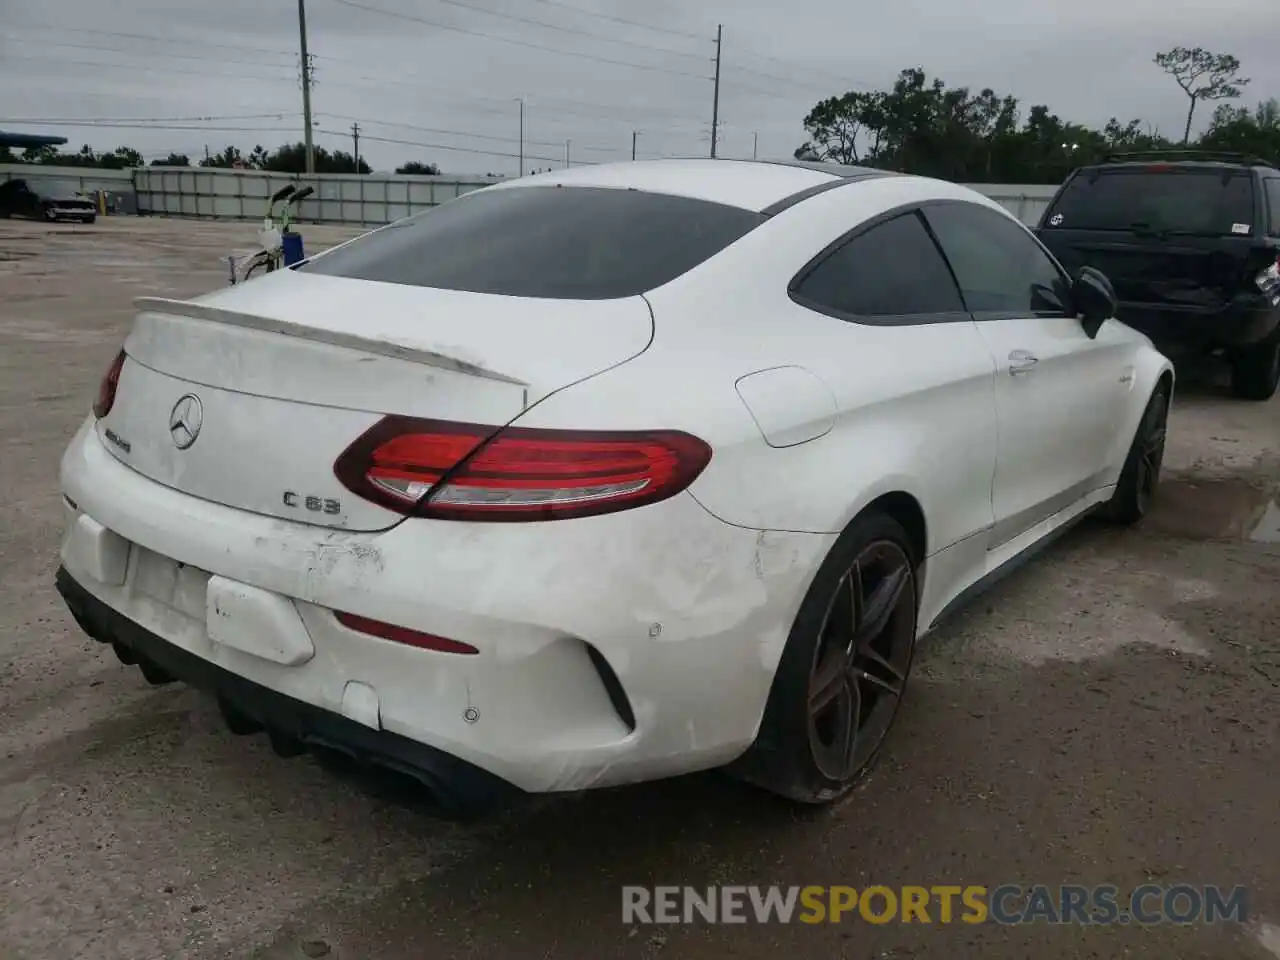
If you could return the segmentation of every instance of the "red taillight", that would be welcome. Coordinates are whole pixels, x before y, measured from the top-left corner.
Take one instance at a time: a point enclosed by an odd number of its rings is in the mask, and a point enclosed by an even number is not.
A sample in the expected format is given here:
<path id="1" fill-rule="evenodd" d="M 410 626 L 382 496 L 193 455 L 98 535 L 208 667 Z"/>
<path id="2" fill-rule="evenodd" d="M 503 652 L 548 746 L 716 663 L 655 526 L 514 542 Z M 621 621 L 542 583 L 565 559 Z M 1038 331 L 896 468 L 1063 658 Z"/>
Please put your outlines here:
<path id="1" fill-rule="evenodd" d="M 125 351 L 121 350 L 111 364 L 101 382 L 96 400 L 92 407 L 95 417 L 100 419 L 106 416 L 114 405 L 120 374 L 126 358 Z"/>
<path id="2" fill-rule="evenodd" d="M 441 519 L 481 521 L 527 521 L 562 519 L 610 512 L 660 501 L 685 489 L 710 461 L 711 449 L 703 440 L 679 431 L 611 432 L 511 428 L 389 417 L 382 420 L 344 452 L 334 467 L 338 479 L 355 494 L 403 513 Z"/>
<path id="3" fill-rule="evenodd" d="M 335 611 L 335 618 L 345 627 L 352 630 L 416 648 L 441 652 L 466 655 L 479 654 L 478 649 L 472 645 L 349 613 Z"/>

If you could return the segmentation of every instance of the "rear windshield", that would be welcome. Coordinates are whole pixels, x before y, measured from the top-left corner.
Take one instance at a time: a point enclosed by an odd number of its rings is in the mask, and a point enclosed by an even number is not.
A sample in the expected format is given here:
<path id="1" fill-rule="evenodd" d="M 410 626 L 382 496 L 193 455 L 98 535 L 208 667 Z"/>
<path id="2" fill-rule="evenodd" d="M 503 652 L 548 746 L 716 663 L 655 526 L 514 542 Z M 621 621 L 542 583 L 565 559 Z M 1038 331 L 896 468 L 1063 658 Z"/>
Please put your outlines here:
<path id="1" fill-rule="evenodd" d="M 548 186 L 481 190 L 363 236 L 298 268 L 316 274 L 482 293 L 552 299 L 606 299 L 632 296 L 656 288 L 695 267 L 754 228 L 766 218 L 761 214 L 712 202 L 623 189 Z"/>
<path id="2" fill-rule="evenodd" d="M 1245 235 L 1253 233 L 1254 205 L 1252 175 L 1247 172 L 1172 167 L 1161 170 L 1114 170 L 1095 175 L 1085 171 L 1072 178 L 1044 220 L 1046 228 L 1093 230 L 1142 230 L 1204 236 Z"/>

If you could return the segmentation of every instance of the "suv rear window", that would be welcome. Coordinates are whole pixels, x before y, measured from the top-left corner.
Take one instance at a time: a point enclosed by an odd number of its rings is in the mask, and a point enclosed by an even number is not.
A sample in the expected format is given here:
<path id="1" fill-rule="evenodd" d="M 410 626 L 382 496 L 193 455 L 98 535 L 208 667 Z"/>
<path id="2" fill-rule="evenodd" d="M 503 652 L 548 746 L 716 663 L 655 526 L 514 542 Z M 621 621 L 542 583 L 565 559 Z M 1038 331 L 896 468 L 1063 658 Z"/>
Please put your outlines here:
<path id="1" fill-rule="evenodd" d="M 298 267 L 302 270 L 324 275 L 491 294 L 554 299 L 609 299 L 633 296 L 655 288 L 692 269 L 763 222 L 764 214 L 713 202 L 624 189 L 546 186 L 481 190 L 377 230 Z"/>
<path id="2" fill-rule="evenodd" d="M 1189 235 L 1220 236 L 1253 232 L 1254 210 L 1253 179 L 1250 172 L 1208 168 L 1168 167 L 1157 171 L 1149 168 L 1105 170 L 1099 173 L 1081 172 L 1070 181 L 1043 221 L 1046 228 L 1129 231 L 1135 228 Z"/>

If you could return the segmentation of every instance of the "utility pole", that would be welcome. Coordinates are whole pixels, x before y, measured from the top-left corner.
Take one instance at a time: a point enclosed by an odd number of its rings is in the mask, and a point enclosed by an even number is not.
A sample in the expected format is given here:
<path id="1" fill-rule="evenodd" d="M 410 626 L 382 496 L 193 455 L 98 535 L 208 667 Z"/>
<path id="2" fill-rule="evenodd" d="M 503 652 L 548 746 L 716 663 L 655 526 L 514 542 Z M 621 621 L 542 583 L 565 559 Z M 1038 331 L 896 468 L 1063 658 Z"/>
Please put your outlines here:
<path id="1" fill-rule="evenodd" d="M 571 140 L 566 140 L 565 145 L 565 167 L 567 170 L 570 166 L 570 148 Z"/>
<path id="2" fill-rule="evenodd" d="M 305 133 L 305 173 L 314 174 L 315 168 L 311 104 L 311 69 L 307 43 L 307 35 L 305 13 L 305 0 L 298 0 L 298 11 L 300 39 L 301 69 Z"/>
<path id="3" fill-rule="evenodd" d="M 722 25 L 718 25 L 717 30 L 714 85 L 710 156 L 714 159 L 717 155 L 718 117 L 720 89 L 722 42 Z"/>
<path id="4" fill-rule="evenodd" d="M 637 141 L 638 131 L 633 131 L 632 138 L 631 159 L 635 162 L 637 154 Z"/>
<path id="5" fill-rule="evenodd" d="M 753 160 L 758 159 L 758 131 L 753 134 Z"/>
<path id="6" fill-rule="evenodd" d="M 352 127 L 352 132 L 354 148 L 354 165 L 356 174 L 360 174 L 360 164 L 359 137 L 360 129 L 357 122 L 353 122 Z"/>
<path id="7" fill-rule="evenodd" d="M 524 177 L 524 98 L 515 98 L 519 105 L 519 176 Z"/>

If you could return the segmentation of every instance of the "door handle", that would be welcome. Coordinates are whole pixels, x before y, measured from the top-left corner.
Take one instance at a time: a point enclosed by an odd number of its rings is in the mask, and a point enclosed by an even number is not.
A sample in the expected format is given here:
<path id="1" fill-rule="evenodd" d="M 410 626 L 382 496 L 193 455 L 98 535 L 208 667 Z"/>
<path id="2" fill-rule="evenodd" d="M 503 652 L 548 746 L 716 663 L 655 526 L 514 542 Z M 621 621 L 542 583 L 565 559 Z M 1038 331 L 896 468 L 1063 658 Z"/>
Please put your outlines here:
<path id="1" fill-rule="evenodd" d="M 1011 376 L 1016 376 L 1030 372 L 1040 360 L 1027 350 L 1013 350 L 1009 355 L 1009 371 Z"/>

